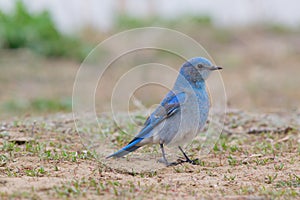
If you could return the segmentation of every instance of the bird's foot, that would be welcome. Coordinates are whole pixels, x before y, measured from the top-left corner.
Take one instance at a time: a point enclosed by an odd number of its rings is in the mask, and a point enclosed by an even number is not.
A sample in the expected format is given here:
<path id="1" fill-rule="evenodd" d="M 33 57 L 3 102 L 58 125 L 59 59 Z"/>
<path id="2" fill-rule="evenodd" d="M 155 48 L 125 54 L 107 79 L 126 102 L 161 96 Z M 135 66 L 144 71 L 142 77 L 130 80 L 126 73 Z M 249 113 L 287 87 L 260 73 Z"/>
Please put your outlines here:
<path id="1" fill-rule="evenodd" d="M 197 157 L 197 159 L 191 159 L 193 160 L 189 159 L 188 158 L 187 162 L 193 165 L 200 165 L 200 161 Z"/>
<path id="2" fill-rule="evenodd" d="M 186 160 L 182 160 L 182 162 L 187 162 L 193 165 L 199 165 L 200 164 L 200 160 L 198 159 L 191 160 L 183 150 L 181 146 L 178 146 L 179 149 L 182 153 L 185 159 Z"/>
<path id="3" fill-rule="evenodd" d="M 183 159 L 179 158 L 178 161 L 180 164 L 183 163 L 187 162 L 188 163 L 192 164 L 193 165 L 200 165 L 200 160 L 198 159 L 188 159 L 190 158 Z"/>

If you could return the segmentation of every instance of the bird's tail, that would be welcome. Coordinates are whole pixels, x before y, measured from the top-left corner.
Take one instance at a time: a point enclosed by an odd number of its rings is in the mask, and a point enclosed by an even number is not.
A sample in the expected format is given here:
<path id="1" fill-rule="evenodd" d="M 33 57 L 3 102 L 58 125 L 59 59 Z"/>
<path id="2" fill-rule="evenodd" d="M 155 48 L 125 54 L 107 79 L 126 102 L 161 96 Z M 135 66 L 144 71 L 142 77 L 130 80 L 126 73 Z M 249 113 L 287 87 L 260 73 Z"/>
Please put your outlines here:
<path id="1" fill-rule="evenodd" d="M 127 145 L 120 150 L 106 157 L 106 158 L 117 157 L 117 158 L 122 157 L 133 151 L 134 151 L 140 147 L 142 147 L 137 145 L 142 139 L 143 138 L 136 138 L 134 139 Z"/>

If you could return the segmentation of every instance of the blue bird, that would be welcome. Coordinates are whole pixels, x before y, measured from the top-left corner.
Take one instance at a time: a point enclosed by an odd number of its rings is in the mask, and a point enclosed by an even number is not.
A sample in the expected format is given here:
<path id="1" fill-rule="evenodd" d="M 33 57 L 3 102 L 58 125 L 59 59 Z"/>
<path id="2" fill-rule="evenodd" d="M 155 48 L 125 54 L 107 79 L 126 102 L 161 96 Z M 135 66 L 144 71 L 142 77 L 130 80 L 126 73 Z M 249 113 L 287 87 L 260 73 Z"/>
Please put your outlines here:
<path id="1" fill-rule="evenodd" d="M 121 157 L 147 144 L 159 144 L 162 152 L 163 162 L 168 166 L 178 164 L 174 162 L 170 163 L 166 158 L 164 149 L 164 145 L 177 145 L 184 156 L 186 160 L 181 162 L 187 162 L 195 164 L 196 160 L 191 160 L 184 152 L 180 145 L 192 140 L 203 128 L 207 120 L 210 107 L 210 98 L 207 90 L 205 81 L 213 70 L 219 70 L 223 68 L 215 66 L 207 59 L 202 57 L 197 57 L 189 60 L 183 64 L 172 90 L 165 97 L 160 104 L 148 118 L 140 132 L 124 147 L 120 150 L 108 156 L 107 158 L 114 157 Z"/>

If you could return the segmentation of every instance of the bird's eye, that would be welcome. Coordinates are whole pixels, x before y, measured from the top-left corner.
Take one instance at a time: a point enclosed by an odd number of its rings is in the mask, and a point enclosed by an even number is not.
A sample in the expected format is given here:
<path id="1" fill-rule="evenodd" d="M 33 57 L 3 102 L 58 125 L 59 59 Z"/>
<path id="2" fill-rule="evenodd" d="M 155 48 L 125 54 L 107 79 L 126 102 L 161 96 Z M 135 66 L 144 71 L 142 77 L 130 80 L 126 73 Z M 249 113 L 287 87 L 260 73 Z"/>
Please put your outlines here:
<path id="1" fill-rule="evenodd" d="M 202 64 L 198 64 L 197 66 L 199 69 L 203 68 L 203 65 Z"/>

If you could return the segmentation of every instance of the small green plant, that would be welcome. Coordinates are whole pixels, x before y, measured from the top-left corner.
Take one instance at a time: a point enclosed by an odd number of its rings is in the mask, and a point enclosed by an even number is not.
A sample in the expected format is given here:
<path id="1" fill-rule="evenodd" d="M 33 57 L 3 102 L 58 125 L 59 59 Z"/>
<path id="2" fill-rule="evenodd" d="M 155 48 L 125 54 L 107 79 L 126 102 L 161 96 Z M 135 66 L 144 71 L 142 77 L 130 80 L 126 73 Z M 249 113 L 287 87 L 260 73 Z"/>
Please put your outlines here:
<path id="1" fill-rule="evenodd" d="M 236 175 L 228 175 L 230 176 L 224 175 L 224 180 L 229 181 L 234 181 L 236 177 Z"/>
<path id="2" fill-rule="evenodd" d="M 39 54 L 47 56 L 62 57 L 69 57 L 76 58 L 80 60 L 84 58 L 87 53 L 82 45 L 78 39 L 73 38 L 69 36 L 62 35 L 57 29 L 51 18 L 49 13 L 46 11 L 36 14 L 29 13 L 22 1 L 16 1 L 15 8 L 11 14 L 7 14 L 0 11 L 0 48 L 8 48 L 13 49 L 26 47 Z"/>
<path id="3" fill-rule="evenodd" d="M 215 144 L 213 148 L 213 151 L 216 152 L 220 151 L 220 149 L 219 149 L 217 144 Z"/>
<path id="4" fill-rule="evenodd" d="M 10 152 L 18 152 L 20 151 L 20 147 L 13 142 L 10 142 L 4 141 L 2 148 L 3 151 Z"/>
<path id="5" fill-rule="evenodd" d="M 228 141 L 223 141 L 221 142 L 221 146 L 224 152 L 225 151 L 228 149 L 227 142 Z"/>
<path id="6" fill-rule="evenodd" d="M 0 155 L 0 167 L 2 167 L 6 165 L 9 159 L 8 158 L 6 155 Z"/>
<path id="7" fill-rule="evenodd" d="M 229 165 L 234 166 L 235 166 L 239 163 L 238 162 L 235 158 L 230 155 L 228 157 L 228 161 Z"/>
<path id="8" fill-rule="evenodd" d="M 265 165 L 267 161 L 267 159 L 262 159 L 256 158 L 255 161 L 256 164 L 259 165 Z"/>
<path id="9" fill-rule="evenodd" d="M 275 179 L 276 179 L 278 174 L 277 173 L 274 175 L 268 175 L 265 177 L 265 181 L 268 185 L 269 184 L 273 183 Z"/>
<path id="10" fill-rule="evenodd" d="M 24 171 L 27 176 L 36 177 L 45 175 L 47 173 L 44 168 L 43 166 L 38 167 L 40 168 L 29 169 L 25 169 Z"/>
<path id="11" fill-rule="evenodd" d="M 54 186 L 54 188 L 53 188 L 56 193 L 57 196 L 59 197 L 63 197 L 80 196 L 78 195 L 82 194 L 81 188 L 79 186 L 77 181 L 73 181 L 73 182 L 65 184 L 61 186 Z"/>
<path id="12" fill-rule="evenodd" d="M 285 164 L 281 163 L 278 165 L 277 166 L 275 163 L 274 168 L 276 171 L 281 171 L 284 167 L 284 165 Z"/>
<path id="13" fill-rule="evenodd" d="M 230 147 L 230 152 L 233 153 L 237 151 L 239 151 L 239 147 L 235 145 L 231 146 Z"/>

